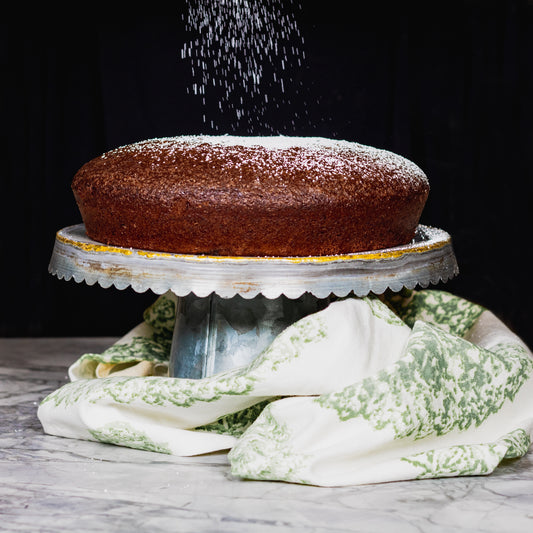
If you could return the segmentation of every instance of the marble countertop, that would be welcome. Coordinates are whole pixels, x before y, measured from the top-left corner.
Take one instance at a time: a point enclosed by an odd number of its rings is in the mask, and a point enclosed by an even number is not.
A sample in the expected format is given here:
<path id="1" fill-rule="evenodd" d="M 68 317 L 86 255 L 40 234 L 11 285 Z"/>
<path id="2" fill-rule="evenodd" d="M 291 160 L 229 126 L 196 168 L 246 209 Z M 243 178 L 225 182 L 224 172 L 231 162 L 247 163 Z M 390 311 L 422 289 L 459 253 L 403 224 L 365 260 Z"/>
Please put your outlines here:
<path id="1" fill-rule="evenodd" d="M 181 458 L 96 443 L 66 439 L 45 435 L 36 416 L 37 406 L 41 399 L 67 381 L 66 368 L 83 353 L 103 350 L 116 339 L 107 338 L 38 338 L 34 339 L 0 339 L 0 531 L 58 532 L 62 531 L 187 532 L 339 532 L 343 531 L 412 533 L 429 532 L 533 532 L 533 448 L 524 458 L 504 463 L 491 476 L 440 479 L 337 488 L 322 488 L 274 482 L 245 481 L 231 477 L 225 453 L 191 458 Z"/>

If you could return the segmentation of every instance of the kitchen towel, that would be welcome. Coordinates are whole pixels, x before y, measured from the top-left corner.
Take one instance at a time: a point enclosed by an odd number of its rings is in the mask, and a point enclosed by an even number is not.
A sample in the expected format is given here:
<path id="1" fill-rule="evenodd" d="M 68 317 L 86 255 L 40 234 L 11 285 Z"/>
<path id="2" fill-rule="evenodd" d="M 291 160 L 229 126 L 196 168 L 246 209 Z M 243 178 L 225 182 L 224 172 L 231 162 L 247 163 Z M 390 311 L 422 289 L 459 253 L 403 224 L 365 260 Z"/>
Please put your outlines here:
<path id="1" fill-rule="evenodd" d="M 338 486 L 433 477 L 489 474 L 505 459 L 520 457 L 528 451 L 533 433 L 533 359 L 529 348 L 490 311 L 445 291 L 423 290 L 359 298 L 343 298 L 289 326 L 249 365 L 198 380 L 167 377 L 176 299 L 171 293 L 159 297 L 143 315 L 143 322 L 102 354 L 85 354 L 68 369 L 71 381 L 42 400 L 38 413 L 45 432 L 59 436 L 97 441 L 182 456 L 227 450 L 231 471 L 235 477 L 329 486 Z"/>

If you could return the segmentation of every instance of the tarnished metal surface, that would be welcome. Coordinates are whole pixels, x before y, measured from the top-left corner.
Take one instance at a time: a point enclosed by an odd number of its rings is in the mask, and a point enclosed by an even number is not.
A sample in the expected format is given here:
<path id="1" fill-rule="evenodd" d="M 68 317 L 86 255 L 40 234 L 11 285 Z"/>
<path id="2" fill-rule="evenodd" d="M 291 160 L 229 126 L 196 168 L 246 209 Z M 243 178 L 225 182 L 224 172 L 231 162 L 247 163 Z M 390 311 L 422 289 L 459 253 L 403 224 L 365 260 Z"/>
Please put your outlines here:
<path id="1" fill-rule="evenodd" d="M 58 231 L 48 271 L 61 279 L 123 289 L 130 287 L 137 292 L 152 291 L 158 295 L 170 290 L 180 297 L 192 293 L 202 298 L 214 293 L 226 299 L 238 295 L 251 298 L 261 294 L 270 299 L 284 295 L 290 298 L 297 298 L 307 292 L 318 298 L 324 298 L 330 295 L 344 296 L 352 292 L 359 297 L 371 292 L 380 294 L 389 289 L 396 291 L 406 288 L 423 287 L 450 279 L 459 273 L 449 233 L 442 230 L 420 225 L 414 240 L 408 245 L 383 250 L 333 256 L 276 258 L 272 257 L 229 257 L 171 254 L 103 245 L 88 238 L 82 223 Z"/>
<path id="2" fill-rule="evenodd" d="M 225 299 L 215 294 L 200 299 L 193 294 L 178 298 L 176 318 L 171 349 L 169 373 L 174 377 L 193 379 L 209 376 L 248 364 L 267 348 L 283 330 L 301 318 L 324 309 L 332 299 L 318 299 L 307 293 L 293 300 L 282 296 L 272 299 L 259 295 L 252 299 L 246 299 L 239 296 Z"/>

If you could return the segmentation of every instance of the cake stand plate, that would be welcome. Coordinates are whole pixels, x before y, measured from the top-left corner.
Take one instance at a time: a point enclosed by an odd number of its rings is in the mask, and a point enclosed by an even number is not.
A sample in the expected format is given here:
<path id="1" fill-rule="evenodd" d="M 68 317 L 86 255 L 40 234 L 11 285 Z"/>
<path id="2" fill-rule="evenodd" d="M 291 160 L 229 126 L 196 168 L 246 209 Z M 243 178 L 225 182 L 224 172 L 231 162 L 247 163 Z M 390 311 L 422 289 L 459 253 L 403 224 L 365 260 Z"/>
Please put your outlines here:
<path id="1" fill-rule="evenodd" d="M 222 257 L 218 256 L 173 254 L 105 245 L 88 238 L 83 223 L 58 230 L 48 271 L 61 279 L 85 282 L 90 285 L 97 283 L 105 288 L 113 286 L 119 289 L 131 288 L 138 293 L 151 290 L 158 295 L 170 291 L 180 297 L 192 293 L 199 297 L 205 297 L 213 293 L 226 299 L 239 295 L 246 299 L 262 295 L 273 300 L 282 295 L 295 299 L 308 292 L 318 298 L 325 298 L 332 294 L 342 297 L 352 293 L 360 297 L 371 293 L 380 294 L 389 289 L 396 291 L 406 288 L 423 287 L 450 279 L 459 273 L 449 234 L 440 229 L 419 225 L 414 239 L 410 244 L 389 249 L 332 256 L 288 257 Z"/>
<path id="2" fill-rule="evenodd" d="M 281 331 L 299 319 L 326 307 L 332 299 L 349 295 L 364 296 L 370 293 L 381 294 L 389 289 L 396 292 L 404 288 L 424 287 L 455 277 L 458 269 L 449 234 L 442 230 L 420 225 L 412 242 L 408 245 L 382 250 L 334 256 L 306 257 L 226 257 L 164 253 L 105 245 L 88 238 L 83 224 L 63 228 L 57 234 L 48 272 L 62 279 L 122 289 L 130 287 L 137 292 L 152 291 L 159 295 L 171 291 L 177 296 L 176 318 L 170 357 L 170 376 L 187 378 L 200 378 L 247 364 L 266 348 Z"/>

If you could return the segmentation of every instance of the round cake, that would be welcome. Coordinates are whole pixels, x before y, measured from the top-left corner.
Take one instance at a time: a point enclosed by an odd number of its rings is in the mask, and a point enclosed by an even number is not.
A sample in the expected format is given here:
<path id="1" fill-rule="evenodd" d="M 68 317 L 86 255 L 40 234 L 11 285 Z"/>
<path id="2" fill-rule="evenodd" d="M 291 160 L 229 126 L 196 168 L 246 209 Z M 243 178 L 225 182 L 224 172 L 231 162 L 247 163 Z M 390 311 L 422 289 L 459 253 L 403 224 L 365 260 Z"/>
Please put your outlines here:
<path id="1" fill-rule="evenodd" d="M 162 252 L 232 256 L 312 256 L 346 254 L 407 244 L 412 240 L 429 192 L 428 180 L 423 171 L 412 162 L 391 152 L 351 142 L 314 137 L 240 137 L 225 135 L 221 136 L 182 136 L 147 140 L 114 149 L 86 163 L 74 177 L 72 187 L 88 236 L 92 239 L 106 244 Z"/>

